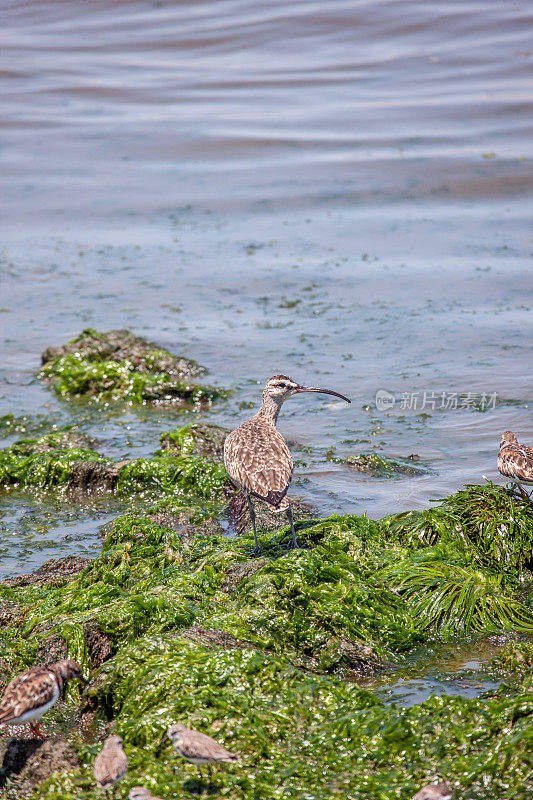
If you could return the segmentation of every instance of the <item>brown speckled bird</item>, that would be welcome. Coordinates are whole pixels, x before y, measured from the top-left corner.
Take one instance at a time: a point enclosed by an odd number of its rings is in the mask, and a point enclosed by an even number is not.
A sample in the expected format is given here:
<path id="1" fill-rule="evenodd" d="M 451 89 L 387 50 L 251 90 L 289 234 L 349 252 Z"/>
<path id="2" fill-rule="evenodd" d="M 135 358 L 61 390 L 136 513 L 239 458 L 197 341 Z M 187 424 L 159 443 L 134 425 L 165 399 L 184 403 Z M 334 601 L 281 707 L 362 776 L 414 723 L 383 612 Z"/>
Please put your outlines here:
<path id="1" fill-rule="evenodd" d="M 524 490 L 522 484 L 533 486 L 533 448 L 518 443 L 516 436 L 512 431 L 505 431 L 501 436 L 499 453 L 497 461 L 498 468 L 501 474 L 512 479 L 517 485 L 524 499 L 530 499 L 528 494 Z"/>
<path id="2" fill-rule="evenodd" d="M 4 695 L 0 703 L 0 726 L 7 725 L 20 725 L 28 723 L 34 735 L 43 738 L 39 726 L 39 721 L 42 715 L 56 703 L 66 682 L 70 679 L 79 679 L 86 683 L 80 666 L 75 660 L 67 659 L 48 666 L 34 666 L 12 679 L 5 689 Z"/>
<path id="3" fill-rule="evenodd" d="M 421 789 L 413 796 L 412 800 L 451 800 L 452 795 L 450 785 L 445 781 L 438 784 L 429 784 Z"/>
<path id="4" fill-rule="evenodd" d="M 147 788 L 140 786 L 136 786 L 131 789 L 128 796 L 129 800 L 160 800 L 160 798 L 154 796 Z"/>
<path id="5" fill-rule="evenodd" d="M 122 738 L 114 734 L 107 737 L 102 750 L 96 757 L 94 764 L 93 772 L 98 788 L 106 790 L 113 787 L 117 782 L 123 778 L 126 773 L 128 765 L 128 759 L 122 748 Z"/>
<path id="6" fill-rule="evenodd" d="M 168 728 L 167 734 L 177 753 L 197 767 L 202 781 L 200 765 L 208 764 L 209 781 L 211 786 L 212 781 L 211 772 L 211 765 L 226 762 L 235 762 L 239 761 L 239 756 L 227 750 L 215 741 L 212 737 L 189 728 L 181 724 L 174 724 Z"/>
<path id="7" fill-rule="evenodd" d="M 228 435 L 224 447 L 224 461 L 226 469 L 233 483 L 244 492 L 247 498 L 252 524 L 255 542 L 254 554 L 258 554 L 260 550 L 257 538 L 254 512 L 251 497 L 259 499 L 265 503 L 271 511 L 277 512 L 286 511 L 291 527 L 293 539 L 292 546 L 299 547 L 295 534 L 293 516 L 290 502 L 286 495 L 292 478 L 293 464 L 290 452 L 283 437 L 276 428 L 276 421 L 283 402 L 295 393 L 314 392 L 332 395 L 350 403 L 348 398 L 332 390 L 320 388 L 302 386 L 285 375 L 275 375 L 267 381 L 263 391 L 263 403 L 259 412 Z"/>

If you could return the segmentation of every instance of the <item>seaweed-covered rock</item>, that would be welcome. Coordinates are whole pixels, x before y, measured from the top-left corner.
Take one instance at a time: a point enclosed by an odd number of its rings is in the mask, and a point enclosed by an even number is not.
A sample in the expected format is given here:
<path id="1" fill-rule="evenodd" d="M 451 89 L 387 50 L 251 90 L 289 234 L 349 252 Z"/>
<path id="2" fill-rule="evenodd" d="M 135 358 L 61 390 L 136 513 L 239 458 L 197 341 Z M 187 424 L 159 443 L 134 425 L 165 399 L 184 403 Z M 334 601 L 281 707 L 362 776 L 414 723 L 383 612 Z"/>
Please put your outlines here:
<path id="1" fill-rule="evenodd" d="M 419 457 L 415 455 L 411 455 L 401 459 L 397 458 L 384 457 L 376 453 L 370 453 L 366 454 L 361 454 L 345 459 L 344 463 L 350 467 L 374 477 L 386 477 L 413 476 L 425 474 L 427 471 L 418 465 Z"/>
<path id="2" fill-rule="evenodd" d="M 40 787 L 50 776 L 57 772 L 70 772 L 80 767 L 80 759 L 73 746 L 70 742 L 61 739 L 57 740 L 11 739 L 4 755 L 3 763 L 0 773 L 0 786 L 5 784 L 8 779 L 14 780 L 17 797 L 26 798 L 30 797 L 35 793 L 39 794 Z"/>
<path id="3" fill-rule="evenodd" d="M 87 328 L 77 337 L 61 347 L 49 348 L 42 355 L 42 368 L 39 375 L 52 384 L 57 394 L 63 397 L 81 397 L 98 401 L 122 400 L 132 403 L 156 402 L 174 405 L 207 404 L 223 394 L 220 390 L 194 383 L 193 379 L 203 375 L 206 370 L 195 362 L 172 354 L 126 330 L 115 330 L 103 333 Z"/>
<path id="4" fill-rule="evenodd" d="M 164 734 L 168 725 L 179 720 L 210 735 L 242 756 L 242 766 L 220 770 L 216 778 L 219 795 L 239 800 L 277 800 L 286 795 L 324 800 L 335 795 L 378 800 L 399 794 L 405 800 L 437 774 L 446 774 L 458 794 L 484 800 L 510 796 L 526 800 L 533 790 L 530 743 L 533 732 L 533 705 L 527 685 L 476 699 L 440 696 L 409 708 L 385 704 L 372 692 L 359 688 L 350 678 L 393 668 L 391 661 L 407 666 L 404 657 L 424 640 L 425 619 L 417 610 L 418 597 L 395 586 L 389 574 L 390 565 L 402 564 L 416 572 L 424 558 L 454 564 L 461 555 L 454 542 L 410 546 L 396 543 L 387 524 L 354 515 L 336 516 L 302 525 L 298 534 L 307 547 L 296 551 L 283 551 L 287 528 L 270 535 L 261 558 L 249 559 L 252 536 L 195 535 L 187 538 L 147 517 L 124 515 L 109 531 L 100 556 L 62 587 L 29 583 L 15 587 L 0 586 L 0 601 L 15 602 L 20 611 L 0 631 L 0 646 L 10 675 L 33 662 L 40 642 L 65 643 L 68 655 L 96 671 L 81 703 L 82 720 L 93 723 L 82 736 L 73 736 L 81 764 L 54 772 L 34 790 L 33 800 L 98 800 L 91 768 L 100 739 L 111 723 L 123 738 L 131 767 L 118 793 L 126 798 L 129 787 L 144 781 L 161 797 L 178 797 L 198 786 L 193 765 L 179 761 Z M 76 684 L 46 716 L 49 726 L 75 730 L 80 718 L 80 690 Z M 488 567 L 465 562 L 464 569 L 490 579 Z M 507 595 L 494 584 L 491 590 L 499 600 Z M 431 602 L 438 608 L 438 592 Z"/>
<path id="5" fill-rule="evenodd" d="M 69 556 L 59 559 L 51 558 L 33 572 L 26 575 L 22 575 L 9 579 L 4 579 L 4 585 L 12 587 L 19 587 L 35 585 L 51 587 L 56 586 L 61 586 L 70 581 L 89 565 L 90 560 L 79 556 Z"/>
<path id="6" fill-rule="evenodd" d="M 195 423 L 180 427 L 161 436 L 161 449 L 182 454 L 194 454 L 218 462 L 223 461 L 224 442 L 229 430 L 217 425 L 201 423 Z"/>
<path id="7" fill-rule="evenodd" d="M 43 490 L 60 489 L 72 492 L 111 492 L 124 496 L 142 493 L 146 496 L 167 500 L 181 493 L 198 495 L 203 498 L 228 495 L 229 489 L 229 480 L 222 464 L 190 454 L 172 453 L 168 450 L 160 451 L 152 457 L 114 462 L 95 451 L 79 449 L 70 435 L 66 439 L 54 433 L 40 438 L 20 440 L 0 451 L 0 486 L 16 489 L 31 486 Z"/>

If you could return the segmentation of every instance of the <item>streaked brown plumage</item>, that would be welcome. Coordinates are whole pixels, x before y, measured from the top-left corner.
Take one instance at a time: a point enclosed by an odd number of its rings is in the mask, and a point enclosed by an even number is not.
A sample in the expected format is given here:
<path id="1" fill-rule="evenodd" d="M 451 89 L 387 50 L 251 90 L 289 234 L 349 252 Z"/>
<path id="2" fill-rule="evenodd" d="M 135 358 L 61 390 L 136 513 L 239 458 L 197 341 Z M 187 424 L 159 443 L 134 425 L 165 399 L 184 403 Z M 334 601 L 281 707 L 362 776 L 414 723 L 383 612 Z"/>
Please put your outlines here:
<path id="1" fill-rule="evenodd" d="M 108 789 L 124 777 L 126 773 L 128 764 L 128 759 L 122 748 L 122 738 L 114 734 L 106 738 L 103 749 L 97 756 L 94 763 L 93 772 L 98 788 Z"/>
<path id="2" fill-rule="evenodd" d="M 38 723 L 42 715 L 56 703 L 66 682 L 70 679 L 78 679 L 86 682 L 79 664 L 71 659 L 67 659 L 48 666 L 36 666 L 29 669 L 12 679 L 6 688 L 0 704 L 0 726 L 11 724 L 15 725 L 29 723 L 31 729 L 36 736 L 42 737 Z"/>
<path id="3" fill-rule="evenodd" d="M 451 789 L 448 783 L 445 781 L 438 784 L 429 784 L 421 789 L 413 796 L 412 800 L 451 800 Z"/>
<path id="4" fill-rule="evenodd" d="M 150 790 L 146 789 L 147 788 L 140 786 L 131 788 L 128 796 L 129 800 L 159 800 L 161 799 L 151 794 Z"/>
<path id="5" fill-rule="evenodd" d="M 501 474 L 512 479 L 517 485 L 524 499 L 529 499 L 529 495 L 523 489 L 522 484 L 527 485 L 533 485 L 533 448 L 518 443 L 516 435 L 510 431 L 506 431 L 501 435 L 500 445 L 500 449 L 497 461 L 498 468 Z"/>
<path id="6" fill-rule="evenodd" d="M 239 756 L 227 750 L 216 742 L 212 737 L 179 724 L 174 724 L 168 728 L 167 734 L 178 754 L 195 765 L 199 769 L 200 779 L 202 779 L 200 765 L 207 764 L 211 784 L 211 765 L 226 762 L 235 762 L 239 761 Z"/>
<path id="7" fill-rule="evenodd" d="M 286 511 L 290 522 L 293 539 L 292 546 L 297 548 L 298 544 L 295 534 L 291 505 L 286 495 L 293 475 L 293 465 L 290 452 L 282 436 L 276 428 L 276 422 L 281 406 L 286 399 L 296 393 L 309 392 L 326 393 L 340 398 L 350 403 L 348 398 L 332 390 L 313 387 L 302 386 L 284 375 L 276 375 L 268 380 L 263 391 L 263 403 L 259 412 L 228 435 L 224 447 L 224 461 L 226 469 L 233 483 L 246 494 L 251 517 L 255 542 L 255 554 L 260 552 L 256 531 L 255 518 L 251 497 L 257 498 L 266 503 L 270 510 L 277 512 Z"/>

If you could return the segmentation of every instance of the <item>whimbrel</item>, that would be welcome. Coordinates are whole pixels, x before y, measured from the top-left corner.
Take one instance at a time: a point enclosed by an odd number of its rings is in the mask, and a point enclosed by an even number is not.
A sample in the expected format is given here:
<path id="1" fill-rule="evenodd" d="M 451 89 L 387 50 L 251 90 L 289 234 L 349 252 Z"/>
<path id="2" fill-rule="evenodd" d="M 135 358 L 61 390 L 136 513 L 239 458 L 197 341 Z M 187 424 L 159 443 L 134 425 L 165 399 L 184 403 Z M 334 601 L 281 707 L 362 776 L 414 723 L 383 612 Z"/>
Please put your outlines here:
<path id="1" fill-rule="evenodd" d="M 501 474 L 512 479 L 517 485 L 524 499 L 530 499 L 529 495 L 525 492 L 522 485 L 524 484 L 529 486 L 533 486 L 533 448 L 518 443 L 516 435 L 510 431 L 505 431 L 501 436 L 499 453 L 497 461 L 498 468 Z"/>
<path id="2" fill-rule="evenodd" d="M 226 762 L 235 762 L 239 761 L 239 756 L 227 750 L 216 742 L 212 737 L 189 728 L 181 724 L 174 724 L 168 728 L 167 735 L 171 741 L 177 753 L 197 767 L 202 781 L 200 766 L 204 764 L 208 764 L 209 784 L 212 785 L 211 765 Z"/>
<path id="3" fill-rule="evenodd" d="M 0 702 L 0 726 L 7 725 L 21 725 L 28 722 L 35 736 L 43 738 L 40 732 L 39 723 L 40 717 L 56 703 L 66 682 L 71 679 L 78 679 L 87 682 L 82 673 L 80 665 L 75 661 L 67 659 L 48 666 L 34 666 L 12 679 L 7 686 L 3 697 Z"/>
<path id="4" fill-rule="evenodd" d="M 351 402 L 347 397 L 329 389 L 302 386 L 285 375 L 275 375 L 267 381 L 263 391 L 263 403 L 259 412 L 228 435 L 224 447 L 224 461 L 226 469 L 233 483 L 246 494 L 252 524 L 255 543 L 254 555 L 260 552 L 256 530 L 255 515 L 251 497 L 259 499 L 265 503 L 269 509 L 275 512 L 286 511 L 289 520 L 293 537 L 292 546 L 298 548 L 290 500 L 286 497 L 293 473 L 293 464 L 290 452 L 283 437 L 276 428 L 276 421 L 283 402 L 294 394 L 306 392 L 317 392 L 336 396 L 349 403 Z"/>

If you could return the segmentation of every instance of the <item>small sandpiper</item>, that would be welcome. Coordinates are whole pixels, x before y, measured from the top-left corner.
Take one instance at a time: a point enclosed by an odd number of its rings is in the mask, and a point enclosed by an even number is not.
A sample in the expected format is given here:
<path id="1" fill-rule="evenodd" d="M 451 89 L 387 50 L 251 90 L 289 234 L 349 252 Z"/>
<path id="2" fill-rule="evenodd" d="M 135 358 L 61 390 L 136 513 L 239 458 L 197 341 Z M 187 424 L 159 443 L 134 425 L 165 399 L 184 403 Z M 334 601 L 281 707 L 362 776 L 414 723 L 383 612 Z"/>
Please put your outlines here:
<path id="1" fill-rule="evenodd" d="M 530 496 L 523 490 L 523 485 L 533 486 L 533 448 L 518 443 L 516 435 L 510 431 L 505 431 L 501 436 L 499 453 L 497 461 L 497 465 L 500 473 L 505 476 L 511 478 L 517 485 L 524 499 L 530 499 Z"/>
<path id="2" fill-rule="evenodd" d="M 0 726 L 29 724 L 32 731 L 36 737 L 44 738 L 40 731 L 39 720 L 58 700 L 67 681 L 71 679 L 77 679 L 87 683 L 79 663 L 71 659 L 67 659 L 48 666 L 34 666 L 12 679 L 5 689 L 4 695 L 0 703 Z"/>
<path id="3" fill-rule="evenodd" d="M 119 781 L 123 778 L 126 773 L 128 765 L 128 759 L 122 748 L 122 738 L 114 734 L 107 737 L 102 750 L 95 759 L 93 772 L 98 788 L 106 790 L 113 787 Z"/>
<path id="4" fill-rule="evenodd" d="M 211 765 L 223 762 L 235 762 L 239 761 L 239 756 L 230 752 L 220 745 L 212 737 L 188 728 L 180 724 L 174 724 L 168 728 L 167 734 L 178 754 L 195 765 L 198 769 L 201 781 L 203 780 L 200 765 L 208 764 L 209 786 L 212 782 Z"/>
<path id="5" fill-rule="evenodd" d="M 445 781 L 438 784 L 429 784 L 421 789 L 413 796 L 412 800 L 451 800 L 452 795 L 450 785 Z"/>
<path id="6" fill-rule="evenodd" d="M 156 797 L 151 794 L 150 790 L 142 786 L 136 786 L 131 789 L 128 796 L 129 800 L 160 800 L 160 798 Z"/>

